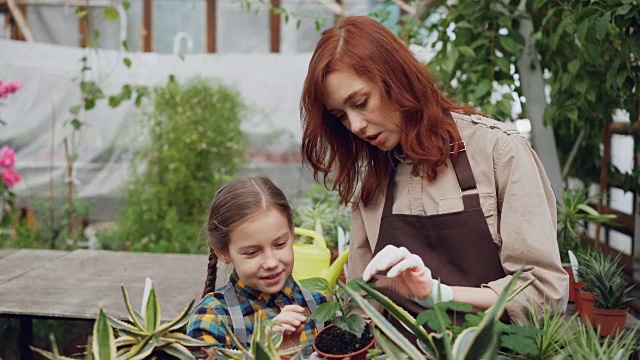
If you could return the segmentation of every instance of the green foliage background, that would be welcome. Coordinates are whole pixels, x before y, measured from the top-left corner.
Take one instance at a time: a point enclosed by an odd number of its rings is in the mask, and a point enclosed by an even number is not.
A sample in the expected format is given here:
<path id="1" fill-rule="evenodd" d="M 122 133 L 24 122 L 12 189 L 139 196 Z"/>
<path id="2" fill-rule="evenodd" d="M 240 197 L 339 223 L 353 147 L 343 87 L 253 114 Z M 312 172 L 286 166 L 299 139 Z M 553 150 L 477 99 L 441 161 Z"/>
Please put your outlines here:
<path id="1" fill-rule="evenodd" d="M 204 224 L 209 202 L 217 189 L 234 175 L 244 160 L 245 146 L 244 136 L 240 129 L 240 123 L 245 106 L 236 92 L 221 85 L 212 85 L 204 80 L 195 80 L 186 84 L 179 84 L 172 76 L 166 86 L 153 89 L 153 111 L 144 119 L 148 128 L 149 142 L 138 151 L 134 158 L 134 173 L 128 189 L 128 203 L 120 216 L 119 223 L 122 234 L 119 238 L 123 249 L 136 251 L 173 252 L 197 252 L 204 243 L 199 241 L 200 230 Z"/>

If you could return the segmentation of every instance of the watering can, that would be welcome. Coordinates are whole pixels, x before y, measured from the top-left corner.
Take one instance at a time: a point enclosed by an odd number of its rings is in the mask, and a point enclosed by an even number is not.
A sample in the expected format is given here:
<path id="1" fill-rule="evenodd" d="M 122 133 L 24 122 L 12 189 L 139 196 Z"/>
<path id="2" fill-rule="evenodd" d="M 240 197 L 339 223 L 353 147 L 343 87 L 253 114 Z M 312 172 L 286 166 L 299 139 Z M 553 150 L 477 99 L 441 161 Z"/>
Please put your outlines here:
<path id="1" fill-rule="evenodd" d="M 320 233 L 311 230 L 299 228 L 295 228 L 294 233 L 298 235 L 306 236 L 310 237 L 314 240 L 313 244 L 294 244 L 294 259 L 293 276 L 298 281 L 304 279 L 316 277 L 325 278 L 330 285 L 335 283 L 339 276 L 348 258 L 349 250 L 345 250 L 331 265 L 331 257 L 330 250 L 327 248 L 325 239 Z"/>

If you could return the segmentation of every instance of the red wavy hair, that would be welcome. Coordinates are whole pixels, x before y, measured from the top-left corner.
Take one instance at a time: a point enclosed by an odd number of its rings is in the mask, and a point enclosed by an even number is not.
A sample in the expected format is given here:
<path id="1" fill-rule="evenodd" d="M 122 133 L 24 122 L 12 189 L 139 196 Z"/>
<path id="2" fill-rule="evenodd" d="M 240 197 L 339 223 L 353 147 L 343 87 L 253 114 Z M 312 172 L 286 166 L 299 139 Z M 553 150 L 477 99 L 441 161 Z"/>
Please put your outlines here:
<path id="1" fill-rule="evenodd" d="M 439 91 L 427 70 L 414 56 L 403 42 L 376 20 L 366 17 L 348 17 L 323 32 L 311 59 L 303 88 L 300 107 L 303 128 L 302 149 L 303 163 L 312 166 L 316 182 L 322 172 L 325 186 L 330 172 L 334 172 L 333 190 L 337 190 L 342 203 L 347 204 L 353 200 L 357 185 L 361 182 L 360 199 L 365 206 L 371 202 L 385 182 L 391 169 L 389 154 L 355 136 L 338 120 L 328 112 L 324 104 L 324 86 L 327 75 L 333 71 L 348 71 L 373 83 L 380 90 L 384 107 L 402 112 L 403 128 L 400 143 L 404 154 L 416 164 L 416 169 L 421 169 L 429 181 L 436 180 L 438 167 L 444 164 L 449 156 L 451 139 L 457 143 L 461 138 L 456 126 L 447 112 L 476 112 L 469 107 L 456 105 Z"/>

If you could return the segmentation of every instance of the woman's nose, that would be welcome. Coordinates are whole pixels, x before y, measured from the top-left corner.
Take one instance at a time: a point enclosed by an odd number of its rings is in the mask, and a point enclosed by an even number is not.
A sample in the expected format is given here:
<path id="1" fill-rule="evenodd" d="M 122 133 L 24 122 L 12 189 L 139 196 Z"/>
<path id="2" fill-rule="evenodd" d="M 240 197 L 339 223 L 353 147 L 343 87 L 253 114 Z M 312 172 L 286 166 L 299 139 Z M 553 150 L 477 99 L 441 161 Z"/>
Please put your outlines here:
<path id="1" fill-rule="evenodd" d="M 355 114 L 348 116 L 349 122 L 349 127 L 350 131 L 356 135 L 363 136 L 365 136 L 364 131 L 367 125 L 367 122 L 360 116 L 356 114 Z"/>

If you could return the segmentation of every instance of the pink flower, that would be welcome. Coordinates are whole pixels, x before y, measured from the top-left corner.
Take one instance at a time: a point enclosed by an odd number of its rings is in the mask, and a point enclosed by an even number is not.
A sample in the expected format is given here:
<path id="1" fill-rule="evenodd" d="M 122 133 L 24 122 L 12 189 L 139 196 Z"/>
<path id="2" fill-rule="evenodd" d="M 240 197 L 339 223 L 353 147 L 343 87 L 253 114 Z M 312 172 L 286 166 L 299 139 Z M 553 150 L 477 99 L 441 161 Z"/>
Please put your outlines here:
<path id="1" fill-rule="evenodd" d="M 22 87 L 22 81 L 17 80 L 19 81 L 9 82 L 4 82 L 4 83 L 0 81 L 0 98 L 5 98 L 9 96 L 7 95 L 13 94 Z"/>
<path id="2" fill-rule="evenodd" d="M 13 166 L 15 162 L 15 152 L 10 147 L 6 146 L 5 146 L 0 149 L 0 167 L 2 167 L 9 168 Z"/>
<path id="3" fill-rule="evenodd" d="M 20 177 L 19 173 L 12 168 L 3 168 L 2 171 L 0 176 L 1 176 L 3 181 L 8 188 L 12 188 L 15 185 L 20 182 Z"/>

